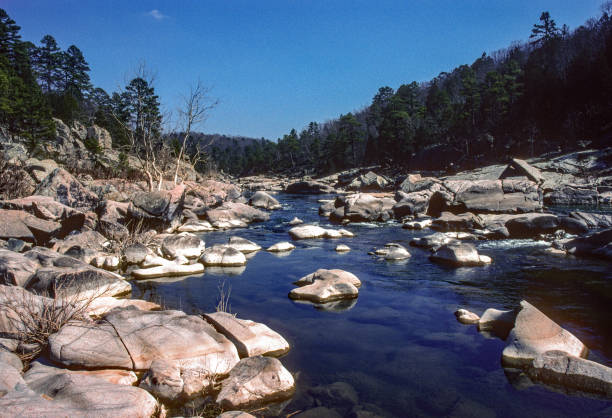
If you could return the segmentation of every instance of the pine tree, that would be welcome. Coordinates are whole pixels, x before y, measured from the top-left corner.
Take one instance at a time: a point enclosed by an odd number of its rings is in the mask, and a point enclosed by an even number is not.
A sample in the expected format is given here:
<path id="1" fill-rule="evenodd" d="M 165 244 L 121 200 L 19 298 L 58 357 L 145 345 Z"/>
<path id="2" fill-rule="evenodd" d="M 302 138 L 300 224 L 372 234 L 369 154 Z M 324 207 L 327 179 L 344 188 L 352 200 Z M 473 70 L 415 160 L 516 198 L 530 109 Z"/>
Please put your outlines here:
<path id="1" fill-rule="evenodd" d="M 41 46 L 35 51 L 33 66 L 43 87 L 45 92 L 49 92 L 58 87 L 61 81 L 61 51 L 52 35 L 45 35 L 41 41 Z"/>

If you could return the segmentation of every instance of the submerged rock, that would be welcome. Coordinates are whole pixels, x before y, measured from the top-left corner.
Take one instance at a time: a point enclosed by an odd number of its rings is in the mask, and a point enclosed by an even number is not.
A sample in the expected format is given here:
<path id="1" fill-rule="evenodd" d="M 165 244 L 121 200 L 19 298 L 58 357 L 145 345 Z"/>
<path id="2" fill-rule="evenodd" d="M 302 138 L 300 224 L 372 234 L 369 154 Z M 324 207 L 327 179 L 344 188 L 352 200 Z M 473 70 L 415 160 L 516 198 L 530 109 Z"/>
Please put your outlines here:
<path id="1" fill-rule="evenodd" d="M 290 221 L 287 223 L 291 226 L 294 226 L 299 225 L 304 223 L 305 222 L 296 217 L 295 217 Z"/>
<path id="2" fill-rule="evenodd" d="M 211 323 L 216 330 L 227 337 L 237 348 L 240 357 L 250 357 L 258 355 L 275 356 L 279 356 L 288 352 L 290 347 L 286 340 L 279 334 L 272 330 L 264 324 L 248 320 L 235 318 L 237 316 L 224 312 L 217 312 L 209 314 L 204 314 L 204 319 Z"/>
<path id="3" fill-rule="evenodd" d="M 537 356 L 549 351 L 558 350 L 573 356 L 582 357 L 587 353 L 587 347 L 572 334 L 562 328 L 532 305 L 522 300 L 520 313 L 516 316 L 514 327 L 508 337 L 508 344 L 502 354 L 503 365 L 520 367 L 529 365 Z"/>
<path id="4" fill-rule="evenodd" d="M 291 251 L 296 248 L 294 245 L 289 242 L 285 241 L 284 242 L 280 242 L 273 245 L 267 248 L 267 251 L 272 252 L 284 252 Z"/>
<path id="5" fill-rule="evenodd" d="M 222 387 L 216 401 L 224 408 L 240 408 L 251 407 L 265 403 L 287 399 L 292 396 L 295 390 L 295 382 L 293 376 L 284 368 L 279 360 L 275 358 L 257 356 L 241 360 L 230 372 L 229 377 L 222 382 Z"/>
<path id="6" fill-rule="evenodd" d="M 477 314 L 474 313 L 464 309 L 458 309 L 455 313 L 455 315 L 457 319 L 460 323 L 467 324 L 476 324 L 479 322 L 480 318 Z"/>
<path id="7" fill-rule="evenodd" d="M 324 269 L 320 269 L 304 277 L 293 283 L 301 287 L 291 290 L 289 297 L 293 299 L 307 300 L 316 303 L 322 303 L 336 300 L 357 298 L 358 294 L 358 289 L 361 285 L 361 281 L 353 274 L 339 269 L 328 270 Z"/>
<path id="8" fill-rule="evenodd" d="M 342 253 L 343 252 L 349 252 L 351 249 L 347 245 L 341 244 L 337 246 L 336 245 L 335 251 L 338 252 Z"/>

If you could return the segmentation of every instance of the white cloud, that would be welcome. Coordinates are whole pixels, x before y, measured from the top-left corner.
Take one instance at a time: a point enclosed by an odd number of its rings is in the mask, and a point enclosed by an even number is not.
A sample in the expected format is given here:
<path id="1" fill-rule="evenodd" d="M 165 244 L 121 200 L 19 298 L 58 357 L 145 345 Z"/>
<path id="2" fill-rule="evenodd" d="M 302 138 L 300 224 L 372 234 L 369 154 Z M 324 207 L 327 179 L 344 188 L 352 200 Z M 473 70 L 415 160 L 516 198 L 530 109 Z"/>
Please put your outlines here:
<path id="1" fill-rule="evenodd" d="M 146 14 L 157 20 L 162 20 L 169 17 L 161 13 L 158 9 L 154 9 L 150 11 Z"/>

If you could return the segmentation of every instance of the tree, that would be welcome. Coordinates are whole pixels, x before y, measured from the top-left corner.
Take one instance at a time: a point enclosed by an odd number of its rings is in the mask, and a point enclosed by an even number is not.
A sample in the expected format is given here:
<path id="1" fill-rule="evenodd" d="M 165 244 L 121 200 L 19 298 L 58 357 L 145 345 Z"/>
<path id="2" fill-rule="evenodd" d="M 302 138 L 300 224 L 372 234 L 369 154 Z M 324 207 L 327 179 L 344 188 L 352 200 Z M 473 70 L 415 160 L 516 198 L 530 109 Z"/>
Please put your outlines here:
<path id="1" fill-rule="evenodd" d="M 44 88 L 44 91 L 49 92 L 58 87 L 61 75 L 60 71 L 61 61 L 61 51 L 52 35 L 45 35 L 41 41 L 42 46 L 36 49 L 34 57 L 34 68 Z"/>
<path id="2" fill-rule="evenodd" d="M 552 40 L 557 38 L 561 35 L 561 31 L 557 28 L 556 23 L 550 16 L 549 12 L 546 11 L 541 14 L 540 19 L 541 24 L 534 24 L 531 34 L 529 38 L 534 39 L 530 42 L 533 44 L 544 44 Z"/>
<path id="3" fill-rule="evenodd" d="M 339 128 L 338 135 L 339 141 L 343 144 L 350 144 L 352 161 L 351 160 L 352 166 L 356 166 L 360 163 L 357 157 L 357 145 L 361 143 L 363 140 L 362 132 L 360 130 L 361 124 L 357 120 L 353 114 L 349 112 L 349 113 L 340 117 L 339 122 Z"/>
<path id="4" fill-rule="evenodd" d="M 210 111 L 218 104 L 218 100 L 211 99 L 209 96 L 210 89 L 202 85 L 199 79 L 195 85 L 190 87 L 190 90 L 187 96 L 183 97 L 183 107 L 178 110 L 181 121 L 183 138 L 180 144 L 180 149 L 177 156 L 175 173 L 173 181 L 177 185 L 178 179 L 179 168 L 184 154 L 187 141 L 193 129 L 199 127 L 206 119 Z M 199 147 L 195 154 L 199 159 Z"/>

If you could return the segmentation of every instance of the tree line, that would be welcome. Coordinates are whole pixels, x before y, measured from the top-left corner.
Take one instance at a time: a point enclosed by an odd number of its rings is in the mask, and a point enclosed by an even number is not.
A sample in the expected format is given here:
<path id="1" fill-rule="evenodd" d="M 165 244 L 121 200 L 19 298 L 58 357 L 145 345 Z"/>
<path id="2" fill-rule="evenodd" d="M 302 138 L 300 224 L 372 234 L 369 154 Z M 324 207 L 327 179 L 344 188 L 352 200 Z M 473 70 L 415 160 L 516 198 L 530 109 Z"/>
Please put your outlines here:
<path id="1" fill-rule="evenodd" d="M 552 151 L 570 151 L 588 145 L 597 147 L 608 144 L 612 134 L 612 1 L 602 5 L 602 15 L 571 31 L 566 25 L 559 26 L 548 12 L 543 12 L 534 25 L 527 41 L 514 43 L 507 48 L 488 55 L 484 53 L 471 64 L 462 65 L 429 81 L 404 84 L 395 89 L 385 86 L 377 91 L 368 107 L 320 124 L 313 121 L 299 133 L 294 129 L 275 142 L 261 140 L 246 147 L 213 150 L 212 155 L 222 169 L 234 174 L 254 174 L 272 171 L 293 171 L 297 169 L 312 173 L 326 173 L 363 165 L 379 164 L 407 169 L 441 169 L 474 167 L 487 162 L 502 161 L 512 156 L 529 157 Z"/>

